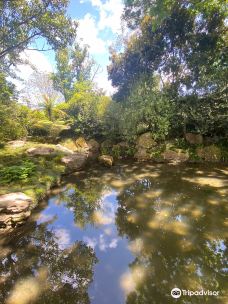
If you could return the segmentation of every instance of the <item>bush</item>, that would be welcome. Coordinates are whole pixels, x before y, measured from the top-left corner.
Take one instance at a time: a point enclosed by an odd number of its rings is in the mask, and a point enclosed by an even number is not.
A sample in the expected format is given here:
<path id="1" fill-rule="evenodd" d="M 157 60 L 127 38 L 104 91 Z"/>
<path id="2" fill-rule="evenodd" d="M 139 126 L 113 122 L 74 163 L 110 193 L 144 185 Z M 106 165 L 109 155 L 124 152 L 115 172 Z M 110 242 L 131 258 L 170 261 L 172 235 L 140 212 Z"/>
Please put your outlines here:
<path id="1" fill-rule="evenodd" d="M 122 130 L 124 138 L 125 138 L 129 141 L 133 141 L 136 137 L 138 135 L 147 131 L 152 132 L 154 139 L 164 139 L 169 133 L 171 127 L 171 123 L 170 123 L 174 110 L 173 106 L 165 94 L 164 94 L 159 90 L 158 85 L 154 79 L 143 78 L 136 83 L 132 90 L 130 95 L 124 103 L 124 107 L 121 120 L 120 121 L 120 129 Z"/>
<path id="2" fill-rule="evenodd" d="M 54 123 L 50 121 L 45 120 L 41 120 L 34 124 L 30 129 L 30 133 L 32 136 L 45 137 L 49 137 L 55 141 L 62 131 L 68 129 L 68 127 L 61 122 Z"/>
<path id="3" fill-rule="evenodd" d="M 36 167 L 36 165 L 32 162 L 28 161 L 24 161 L 19 165 L 15 165 L 3 168 L 0 171 L 0 183 L 2 184 L 6 184 L 11 183 L 17 181 L 26 181 L 30 176 L 34 174 Z"/>
<path id="4" fill-rule="evenodd" d="M 26 127 L 23 122 L 21 109 L 20 108 L 17 104 L 12 103 L 12 104 L 7 106 L 2 104 L 0 104 L 0 120 L 1 124 L 0 129 L 0 141 L 5 142 L 3 141 L 14 140 L 20 138 L 26 137 L 27 135 L 27 131 Z"/>

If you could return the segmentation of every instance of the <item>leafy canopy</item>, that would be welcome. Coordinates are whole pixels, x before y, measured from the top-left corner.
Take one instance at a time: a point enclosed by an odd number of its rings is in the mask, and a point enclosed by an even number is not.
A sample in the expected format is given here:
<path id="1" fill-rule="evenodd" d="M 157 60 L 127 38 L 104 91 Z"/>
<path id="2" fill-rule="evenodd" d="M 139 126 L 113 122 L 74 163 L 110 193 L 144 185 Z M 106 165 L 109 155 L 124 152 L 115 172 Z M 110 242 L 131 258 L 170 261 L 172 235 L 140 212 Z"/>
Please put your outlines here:
<path id="1" fill-rule="evenodd" d="M 32 0 L 34 1 L 20 0 L 15 1 L 5 0 L 0 2 L 0 25 L 1 29 L 0 34 L 0 62 L 2 67 L 3 63 L 6 66 L 13 64 L 19 61 L 21 52 L 29 47 L 37 38 L 42 37 L 46 39 L 48 47 L 49 47 L 55 50 L 73 42 L 75 38 L 77 23 L 71 20 L 66 14 L 67 5 L 69 1 L 67 0 Z M 42 50 L 48 49 L 45 45 Z"/>

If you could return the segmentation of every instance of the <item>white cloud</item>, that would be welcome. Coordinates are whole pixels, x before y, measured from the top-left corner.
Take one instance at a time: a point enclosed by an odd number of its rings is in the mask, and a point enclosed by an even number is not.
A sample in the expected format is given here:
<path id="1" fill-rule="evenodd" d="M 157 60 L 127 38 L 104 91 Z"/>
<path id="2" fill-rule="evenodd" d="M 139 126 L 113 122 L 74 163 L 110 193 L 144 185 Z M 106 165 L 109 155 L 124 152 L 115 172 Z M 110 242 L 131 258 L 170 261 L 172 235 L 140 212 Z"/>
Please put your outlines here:
<path id="1" fill-rule="evenodd" d="M 101 30 L 108 28 L 114 33 L 112 34 L 117 34 L 120 32 L 121 28 L 121 17 L 123 10 L 123 5 L 122 0 L 108 0 L 110 1 L 106 1 L 102 6 L 99 7 L 100 20 L 99 18 L 98 28 Z"/>
<path id="2" fill-rule="evenodd" d="M 96 8 L 99 12 L 99 16 L 98 27 L 99 30 L 103 30 L 107 28 L 109 28 L 114 34 L 118 33 L 121 27 L 121 17 L 123 10 L 124 5 L 122 0 L 108 0 L 104 2 L 100 0 L 83 0 L 85 1 L 81 1 L 81 3 L 90 2 L 92 6 Z"/>
<path id="3" fill-rule="evenodd" d="M 105 41 L 98 37 L 99 33 L 99 30 L 96 24 L 95 18 L 90 14 L 88 12 L 84 17 L 83 19 L 79 20 L 78 37 L 82 39 L 84 44 L 88 45 L 90 49 L 90 53 L 94 55 L 95 54 L 101 54 L 106 52 L 107 50 Z"/>
<path id="4" fill-rule="evenodd" d="M 95 82 L 96 82 L 98 87 L 103 89 L 109 97 L 110 96 L 117 90 L 112 86 L 110 79 L 109 81 L 108 79 L 107 72 L 102 72 L 104 73 L 98 74 L 95 78 Z"/>
<path id="5" fill-rule="evenodd" d="M 64 249 L 68 247 L 70 245 L 71 239 L 70 234 L 68 230 L 63 228 L 58 228 L 54 230 L 56 238 L 56 239 L 60 249 Z"/>
<path id="6" fill-rule="evenodd" d="M 78 37 L 82 39 L 84 44 L 86 44 L 89 46 L 91 55 L 96 57 L 98 55 L 104 55 L 102 62 L 99 58 L 98 62 L 103 67 L 103 72 L 102 72 L 96 76 L 95 81 L 97 83 L 98 87 L 104 89 L 107 95 L 112 95 L 115 91 L 111 84 L 108 78 L 106 67 L 109 48 L 115 35 L 119 34 L 121 30 L 121 17 L 123 10 L 124 5 L 122 0 L 108 0 L 104 1 L 100 0 L 80 0 L 81 4 L 88 2 L 98 11 L 98 18 L 96 19 L 89 13 L 86 14 L 83 19 L 79 20 Z M 100 38 L 103 31 L 106 31 L 106 36 L 109 30 L 111 34 L 110 40 Z"/>

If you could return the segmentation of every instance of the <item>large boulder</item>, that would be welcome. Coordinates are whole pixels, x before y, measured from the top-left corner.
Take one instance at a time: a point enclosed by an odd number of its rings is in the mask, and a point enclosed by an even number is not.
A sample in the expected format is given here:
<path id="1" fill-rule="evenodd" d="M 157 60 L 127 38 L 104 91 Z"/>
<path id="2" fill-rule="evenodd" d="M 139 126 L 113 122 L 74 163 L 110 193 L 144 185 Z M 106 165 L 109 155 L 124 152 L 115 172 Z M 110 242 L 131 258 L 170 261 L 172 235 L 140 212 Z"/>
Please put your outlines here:
<path id="1" fill-rule="evenodd" d="M 156 143 L 152 137 L 152 133 L 148 132 L 139 136 L 136 141 L 136 153 L 134 154 L 134 158 L 135 158 L 139 161 L 145 161 L 150 159 L 150 151 L 152 148 L 152 147 L 156 146 Z"/>
<path id="2" fill-rule="evenodd" d="M 175 151 L 173 150 L 166 150 L 162 155 L 165 161 L 172 162 L 185 162 L 189 160 L 189 153 L 180 149 L 176 149 Z"/>
<path id="3" fill-rule="evenodd" d="M 152 137 L 152 134 L 149 132 L 143 134 L 138 137 L 136 143 L 136 147 L 142 148 L 145 149 L 149 149 L 156 145 L 156 143 Z"/>
<path id="4" fill-rule="evenodd" d="M 85 139 L 82 137 L 78 137 L 80 138 L 76 139 L 75 144 L 77 152 L 78 151 L 87 151 L 89 150 L 89 146 Z"/>
<path id="5" fill-rule="evenodd" d="M 90 139 L 88 142 L 89 152 L 89 158 L 94 159 L 96 159 L 99 155 L 100 148 L 100 144 L 95 140 L 94 139 Z"/>
<path id="6" fill-rule="evenodd" d="M 30 156 L 45 156 L 50 155 L 56 153 L 55 149 L 53 147 L 43 146 L 36 146 L 38 147 L 33 147 L 28 149 L 27 152 Z"/>
<path id="7" fill-rule="evenodd" d="M 219 162 L 221 159 L 221 152 L 220 148 L 214 145 L 210 145 L 205 147 L 199 148 L 196 149 L 197 156 L 204 160 L 208 162 Z"/>
<path id="8" fill-rule="evenodd" d="M 134 155 L 134 158 L 138 161 L 146 161 L 150 159 L 150 155 L 147 151 L 147 149 L 139 148 L 138 149 Z"/>
<path id="9" fill-rule="evenodd" d="M 99 161 L 99 162 L 105 166 L 110 167 L 113 165 L 113 157 L 109 155 L 101 155 L 101 157 L 100 155 L 98 159 Z"/>
<path id="10" fill-rule="evenodd" d="M 99 152 L 100 146 L 100 144 L 94 139 L 90 139 L 88 142 L 88 146 L 90 151 Z"/>
<path id="11" fill-rule="evenodd" d="M 30 215 L 31 213 L 31 206 L 33 202 L 32 198 L 31 198 L 23 193 L 19 192 L 15 193 L 11 193 L 3 195 L 0 196 L 0 232 L 7 232 L 24 223 Z"/>
<path id="12" fill-rule="evenodd" d="M 88 157 L 88 153 L 76 152 L 76 153 L 66 156 L 61 159 L 62 164 L 64 164 L 66 168 L 66 172 L 72 172 L 77 171 L 83 168 L 86 164 Z"/>
<path id="13" fill-rule="evenodd" d="M 203 136 L 200 134 L 190 133 L 186 133 L 185 136 L 186 141 L 189 143 L 195 145 L 204 143 L 203 142 Z"/>

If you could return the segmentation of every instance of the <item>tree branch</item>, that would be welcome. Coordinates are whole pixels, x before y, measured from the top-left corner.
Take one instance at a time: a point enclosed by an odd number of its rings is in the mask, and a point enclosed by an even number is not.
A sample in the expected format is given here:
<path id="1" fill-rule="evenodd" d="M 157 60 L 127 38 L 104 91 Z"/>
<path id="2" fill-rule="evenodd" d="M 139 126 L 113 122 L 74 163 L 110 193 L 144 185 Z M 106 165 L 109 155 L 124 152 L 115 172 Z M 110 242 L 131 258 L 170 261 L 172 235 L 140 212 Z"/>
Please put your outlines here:
<path id="1" fill-rule="evenodd" d="M 35 33 L 23 41 L 22 41 L 19 43 L 15 45 L 11 46 L 7 48 L 1 52 L 0 53 L 0 59 L 2 58 L 9 53 L 18 48 L 24 44 L 28 43 L 29 41 L 30 40 L 36 36 L 42 35 L 41 34 L 41 32 L 37 32 Z"/>

